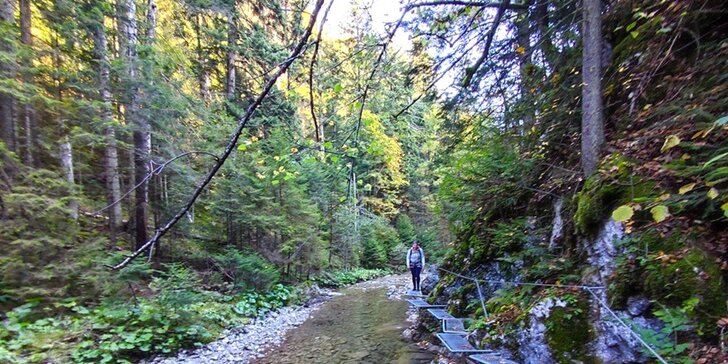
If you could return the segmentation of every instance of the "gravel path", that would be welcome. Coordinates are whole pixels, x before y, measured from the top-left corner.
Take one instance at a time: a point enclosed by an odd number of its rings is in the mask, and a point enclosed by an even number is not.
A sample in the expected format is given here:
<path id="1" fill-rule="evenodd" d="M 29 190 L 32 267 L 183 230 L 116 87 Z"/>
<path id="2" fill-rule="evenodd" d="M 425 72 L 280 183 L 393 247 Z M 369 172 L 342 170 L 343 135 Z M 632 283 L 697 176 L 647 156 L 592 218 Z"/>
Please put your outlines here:
<path id="1" fill-rule="evenodd" d="M 220 339 L 193 350 L 184 350 L 178 353 L 176 357 L 158 357 L 142 362 L 142 364 L 174 364 L 217 363 L 224 364 L 233 363 L 240 364 L 249 363 L 254 359 L 263 357 L 267 351 L 283 342 L 288 331 L 299 326 L 304 322 L 327 301 L 340 293 L 327 290 L 321 290 L 309 300 L 309 304 L 305 306 L 299 306 L 285 307 L 243 327 L 226 330 Z M 350 287 L 363 290 L 387 288 L 387 298 L 392 299 L 400 299 L 407 292 L 409 279 L 408 274 L 386 276 L 378 279 L 358 283 Z"/>

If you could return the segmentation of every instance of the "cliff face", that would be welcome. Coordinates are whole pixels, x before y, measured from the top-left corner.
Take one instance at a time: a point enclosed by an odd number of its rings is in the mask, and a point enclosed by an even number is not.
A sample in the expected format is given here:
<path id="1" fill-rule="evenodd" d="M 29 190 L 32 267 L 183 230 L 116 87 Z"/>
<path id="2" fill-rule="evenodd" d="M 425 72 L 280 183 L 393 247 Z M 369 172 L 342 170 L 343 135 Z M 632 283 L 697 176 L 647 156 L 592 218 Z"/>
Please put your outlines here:
<path id="1" fill-rule="evenodd" d="M 526 363 L 568 363 L 576 361 L 610 363 L 647 362 L 654 359 L 626 326 L 617 322 L 610 310 L 670 362 L 722 362 L 728 358 L 720 349 L 728 321 L 728 145 L 728 25 L 723 4 L 717 1 L 652 2 L 618 1 L 606 8 L 603 30 L 611 47 L 610 62 L 603 75 L 607 125 L 607 146 L 597 172 L 586 180 L 577 173 L 578 166 L 566 162 L 558 168 L 533 167 L 530 180 L 525 173 L 512 177 L 529 188 L 491 194 L 484 189 L 470 219 L 458 219 L 458 238 L 442 267 L 492 283 L 484 284 L 489 317 L 485 319 L 472 282 L 444 273 L 433 291 L 439 302 L 448 304 L 455 315 L 473 317 L 478 341 L 506 349 Z M 566 135 L 556 143 L 549 139 L 538 153 L 548 161 L 569 161 L 569 144 L 575 137 Z M 498 283 L 503 282 L 534 282 L 605 287 L 592 291 L 569 287 L 544 287 Z M 554 81 L 548 91 L 558 95 L 560 84 Z M 559 121 L 570 131 L 576 120 Z M 510 178 L 502 172 L 499 182 Z"/>

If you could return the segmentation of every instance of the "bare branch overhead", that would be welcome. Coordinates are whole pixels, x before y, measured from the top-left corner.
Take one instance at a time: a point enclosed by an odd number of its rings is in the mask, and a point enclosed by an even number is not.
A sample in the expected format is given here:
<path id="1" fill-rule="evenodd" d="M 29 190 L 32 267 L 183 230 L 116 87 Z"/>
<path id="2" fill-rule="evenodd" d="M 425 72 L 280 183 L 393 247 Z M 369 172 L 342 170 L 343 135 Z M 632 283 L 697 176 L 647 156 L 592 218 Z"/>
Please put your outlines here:
<path id="1" fill-rule="evenodd" d="M 440 1 L 432 1 L 410 4 L 405 8 L 410 9 L 424 7 L 439 6 L 446 5 L 467 6 L 485 8 L 485 7 L 494 8 L 502 8 L 512 10 L 524 10 L 528 8 L 523 4 L 510 4 L 510 1 L 495 2 L 491 1 L 468 1 L 446 0 Z"/>
<path id="2" fill-rule="evenodd" d="M 281 63 L 278 69 L 266 83 L 262 91 L 252 104 L 248 108 L 245 113 L 239 120 L 236 128 L 225 147 L 224 152 L 196 188 L 190 198 L 178 212 L 160 228 L 156 232 L 147 242 L 142 245 L 134 252 L 112 268 L 116 270 L 120 269 L 126 266 L 145 251 L 153 247 L 186 213 L 194 204 L 196 200 L 219 170 L 236 147 L 238 140 L 247 124 L 257 109 L 265 99 L 275 85 L 279 77 L 286 72 L 291 65 L 303 52 L 309 40 L 319 12 L 322 7 L 324 0 L 317 0 L 315 7 L 305 31 L 292 53 L 285 61 Z"/>

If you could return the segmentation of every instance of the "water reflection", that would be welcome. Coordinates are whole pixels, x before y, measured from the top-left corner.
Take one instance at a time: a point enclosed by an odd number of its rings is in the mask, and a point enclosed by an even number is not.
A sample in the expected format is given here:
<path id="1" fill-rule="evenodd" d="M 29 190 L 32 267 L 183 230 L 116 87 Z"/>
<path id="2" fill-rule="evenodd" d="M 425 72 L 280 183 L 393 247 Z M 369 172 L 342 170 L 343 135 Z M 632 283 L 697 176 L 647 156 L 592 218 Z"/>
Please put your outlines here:
<path id="1" fill-rule="evenodd" d="M 435 355 L 420 349 L 415 345 L 404 342 L 400 335 L 407 326 L 405 316 L 407 302 L 387 300 L 385 288 L 369 289 L 353 289 L 344 290 L 344 295 L 336 297 L 327 303 L 300 327 L 290 332 L 282 345 L 272 350 L 267 357 L 253 362 L 258 364 L 349 363 L 389 363 L 406 364 L 429 363 Z"/>

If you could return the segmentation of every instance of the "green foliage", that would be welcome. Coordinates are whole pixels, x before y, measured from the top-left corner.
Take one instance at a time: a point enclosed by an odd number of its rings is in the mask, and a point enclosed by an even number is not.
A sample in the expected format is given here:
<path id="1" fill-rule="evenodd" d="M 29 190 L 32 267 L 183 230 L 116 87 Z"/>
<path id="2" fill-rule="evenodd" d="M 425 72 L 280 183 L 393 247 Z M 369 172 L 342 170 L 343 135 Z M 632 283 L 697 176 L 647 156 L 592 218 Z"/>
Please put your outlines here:
<path id="1" fill-rule="evenodd" d="M 363 251 L 360 259 L 363 267 L 371 269 L 380 268 L 384 268 L 390 264 L 401 264 L 402 256 L 395 256 L 395 248 L 399 243 L 399 238 L 396 230 L 391 227 L 383 221 L 375 220 L 367 223 L 361 227 L 361 234 L 363 241 Z"/>
<path id="2" fill-rule="evenodd" d="M 233 307 L 233 311 L 245 317 L 256 317 L 264 315 L 271 311 L 282 307 L 286 305 L 298 303 L 302 298 L 298 289 L 281 284 L 277 284 L 263 293 L 259 293 L 255 291 L 248 291 L 236 296 L 235 301 L 237 301 Z"/>
<path id="3" fill-rule="evenodd" d="M 703 252 L 695 248 L 669 253 L 659 251 L 649 255 L 644 267 L 644 288 L 648 297 L 671 306 L 677 306 L 691 299 L 697 299 L 696 310 L 690 310 L 690 317 L 696 321 L 695 331 L 701 335 L 714 335 L 714 324 L 717 318 L 725 313 L 725 303 L 728 298 L 726 287 L 721 278 L 721 270 L 710 257 Z"/>
<path id="4" fill-rule="evenodd" d="M 410 245 L 415 240 L 416 234 L 414 226 L 411 219 L 408 215 L 404 214 L 398 214 L 395 223 L 395 227 L 399 236 L 399 240 L 402 244 L 406 245 Z"/>
<path id="5" fill-rule="evenodd" d="M 0 358 L 18 363 L 54 360 L 95 363 L 102 362 L 133 362 L 152 353 L 172 353 L 180 348 L 193 346 L 213 340 L 224 328 L 245 324 L 248 317 L 256 317 L 286 305 L 299 303 L 302 297 L 299 289 L 279 284 L 264 292 L 248 291 L 236 296 L 228 296 L 200 289 L 200 280 L 196 273 L 179 265 L 171 265 L 160 277 L 155 277 L 150 285 L 155 295 L 148 298 L 139 298 L 129 302 L 106 301 L 95 307 L 83 306 L 73 299 L 58 303 L 55 307 L 67 311 L 63 316 L 45 316 L 48 311 L 33 303 L 17 307 L 7 314 L 8 319 L 0 329 L 0 346 L 8 352 L 0 352 Z"/>
<path id="6" fill-rule="evenodd" d="M 577 207 L 574 217 L 574 222 L 576 233 L 582 236 L 591 237 L 606 219 L 612 214 L 616 207 L 629 198 L 630 194 L 634 194 L 634 181 L 631 177 L 631 164 L 622 157 L 617 155 L 611 155 L 604 163 L 595 174 L 585 181 L 584 186 L 575 198 Z"/>
<path id="7" fill-rule="evenodd" d="M 366 239 L 363 245 L 363 251 L 361 259 L 362 267 L 372 269 L 377 268 L 383 268 L 386 264 L 388 260 L 387 253 L 387 249 L 383 243 L 378 240 L 371 238 Z"/>
<path id="8" fill-rule="evenodd" d="M 694 362 L 687 354 L 690 344 L 685 341 L 687 334 L 692 328 L 690 324 L 691 321 L 689 313 L 693 311 L 699 302 L 699 298 L 692 298 L 683 302 L 682 306 L 676 309 L 667 308 L 657 309 L 653 313 L 663 324 L 662 328 L 657 331 L 635 325 L 632 325 L 642 338 L 664 358 L 672 363 L 679 363 L 690 364 Z M 651 353 L 643 348 L 644 353 L 651 356 Z"/>
<path id="9" fill-rule="evenodd" d="M 265 291 L 280 279 L 279 274 L 275 267 L 257 254 L 253 252 L 244 253 L 232 247 L 228 247 L 223 253 L 215 255 L 213 259 L 216 265 L 223 275 L 225 277 L 230 280 L 234 287 L 240 289 L 253 289 L 259 291 Z"/>
<path id="10" fill-rule="evenodd" d="M 689 302 L 691 309 L 683 309 L 690 321 L 690 330 L 701 336 L 712 337 L 716 335 L 714 322 L 725 314 L 725 301 L 727 297 L 720 267 L 706 253 L 695 247 L 691 237 L 680 231 L 674 231 L 670 236 L 662 237 L 654 232 L 636 234 L 620 242 L 618 246 L 626 251 L 625 255 L 617 261 L 617 268 L 608 285 L 610 300 L 615 307 L 624 307 L 629 296 L 643 294 L 667 310 L 678 309 Z"/>
<path id="11" fill-rule="evenodd" d="M 335 288 L 350 285 L 359 282 L 383 276 L 391 273 L 390 271 L 382 269 L 371 269 L 357 268 L 352 270 L 332 272 L 324 272 L 312 278 L 312 282 L 316 283 L 324 287 L 331 287 Z"/>

